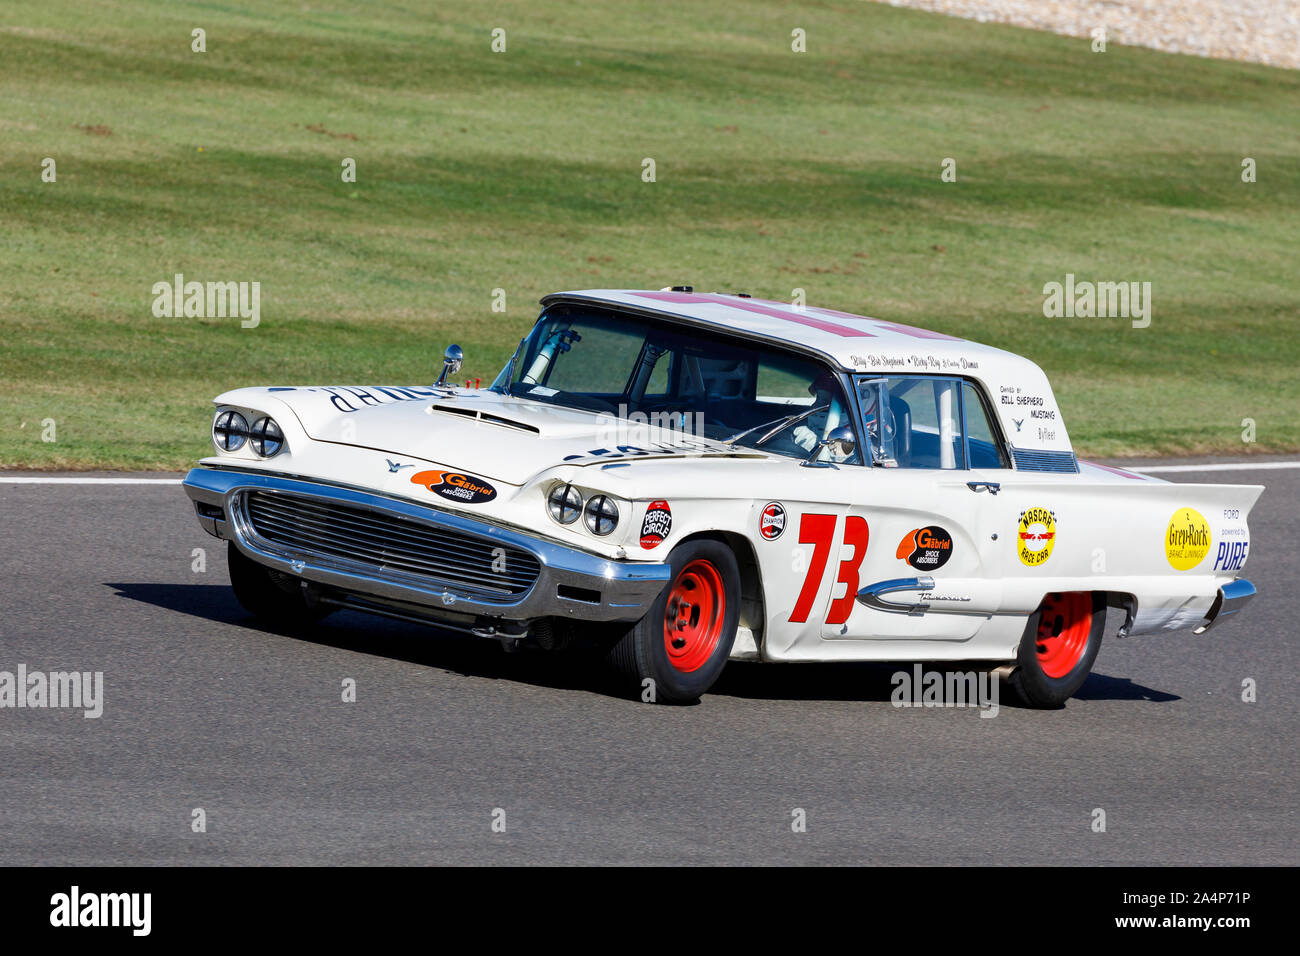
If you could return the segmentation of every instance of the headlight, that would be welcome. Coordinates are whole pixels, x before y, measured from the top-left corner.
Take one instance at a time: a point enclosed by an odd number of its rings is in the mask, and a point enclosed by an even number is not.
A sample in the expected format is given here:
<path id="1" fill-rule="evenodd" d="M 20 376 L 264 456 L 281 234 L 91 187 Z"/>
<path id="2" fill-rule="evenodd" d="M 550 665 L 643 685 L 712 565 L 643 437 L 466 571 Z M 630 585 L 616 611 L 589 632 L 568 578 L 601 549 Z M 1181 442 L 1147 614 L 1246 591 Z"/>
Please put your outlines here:
<path id="1" fill-rule="evenodd" d="M 603 495 L 595 495 L 588 501 L 584 510 L 584 518 L 586 526 L 594 535 L 603 536 L 610 534 L 617 526 L 619 519 L 618 509 L 613 500 Z"/>
<path id="2" fill-rule="evenodd" d="M 548 511 L 553 520 L 565 525 L 572 524 L 578 518 L 582 511 L 582 498 L 580 493 L 572 484 L 556 485 L 548 495 L 547 504 Z"/>
<path id="3" fill-rule="evenodd" d="M 269 458 L 277 454 L 283 446 L 283 434 L 277 423 L 271 417 L 264 417 L 255 421 L 250 431 L 250 440 L 253 451 L 259 456 Z"/>
<path id="4" fill-rule="evenodd" d="M 222 451 L 233 452 L 242 447 L 248 435 L 248 425 L 246 419 L 237 412 L 226 411 L 219 414 L 214 421 L 213 428 L 213 441 L 217 448 Z"/>

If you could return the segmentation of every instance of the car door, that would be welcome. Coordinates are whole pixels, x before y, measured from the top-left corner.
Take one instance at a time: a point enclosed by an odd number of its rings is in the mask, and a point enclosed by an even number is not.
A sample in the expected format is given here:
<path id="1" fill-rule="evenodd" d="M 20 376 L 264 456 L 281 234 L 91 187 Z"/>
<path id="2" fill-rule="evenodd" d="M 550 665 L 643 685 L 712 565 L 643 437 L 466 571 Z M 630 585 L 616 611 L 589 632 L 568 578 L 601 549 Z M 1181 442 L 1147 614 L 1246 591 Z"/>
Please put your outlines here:
<path id="1" fill-rule="evenodd" d="M 874 446 L 875 467 L 865 468 L 847 488 L 847 512 L 837 526 L 830 562 L 840 570 L 827 594 L 821 637 L 827 640 L 898 639 L 961 641 L 971 638 L 1001 605 L 1001 578 L 989 575 L 995 520 L 992 503 L 1004 459 L 995 440 L 971 447 L 970 436 L 993 436 L 986 411 L 974 384 L 958 378 L 934 376 L 898 376 L 860 380 L 859 391 L 862 430 Z"/>

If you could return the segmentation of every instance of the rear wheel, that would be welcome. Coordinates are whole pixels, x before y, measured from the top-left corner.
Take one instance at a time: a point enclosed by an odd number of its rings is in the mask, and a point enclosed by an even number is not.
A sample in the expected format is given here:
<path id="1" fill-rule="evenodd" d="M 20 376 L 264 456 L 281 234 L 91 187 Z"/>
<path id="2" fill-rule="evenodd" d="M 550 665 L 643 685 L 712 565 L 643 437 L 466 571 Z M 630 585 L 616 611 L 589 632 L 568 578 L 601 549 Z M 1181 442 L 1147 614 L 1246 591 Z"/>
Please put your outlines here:
<path id="1" fill-rule="evenodd" d="M 330 609 L 309 606 L 304 597 L 298 579 L 258 564 L 244 555 L 231 541 L 228 546 L 228 566 L 231 583 L 237 599 L 242 607 L 261 621 L 278 629 L 299 630 L 310 626 L 330 613 Z"/>
<path id="2" fill-rule="evenodd" d="M 1059 708 L 1078 690 L 1090 672 L 1102 642 L 1106 616 L 1103 595 L 1087 592 L 1054 592 L 1046 596 L 1038 611 L 1030 618 L 1018 652 L 1017 666 L 1010 679 L 1011 686 L 1028 706 L 1042 708 Z"/>
<path id="3" fill-rule="evenodd" d="M 665 703 L 688 703 L 697 700 L 717 680 L 730 655 L 738 622 L 740 598 L 740 572 L 733 551 L 721 542 L 702 538 L 679 546 L 669 557 L 672 579 L 645 616 L 617 640 L 608 655 L 612 664 L 627 680 L 635 682 L 644 699 Z"/>

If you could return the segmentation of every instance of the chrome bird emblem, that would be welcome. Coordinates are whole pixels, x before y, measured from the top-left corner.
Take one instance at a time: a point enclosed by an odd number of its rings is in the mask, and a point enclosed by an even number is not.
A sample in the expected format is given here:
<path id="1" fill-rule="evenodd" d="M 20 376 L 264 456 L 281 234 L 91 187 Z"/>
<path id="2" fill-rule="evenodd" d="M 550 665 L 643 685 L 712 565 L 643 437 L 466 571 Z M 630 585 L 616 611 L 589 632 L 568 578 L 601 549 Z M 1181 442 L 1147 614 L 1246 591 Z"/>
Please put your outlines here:
<path id="1" fill-rule="evenodd" d="M 412 464 L 404 464 L 387 459 L 386 460 L 390 473 L 397 473 L 400 469 L 415 466 Z"/>

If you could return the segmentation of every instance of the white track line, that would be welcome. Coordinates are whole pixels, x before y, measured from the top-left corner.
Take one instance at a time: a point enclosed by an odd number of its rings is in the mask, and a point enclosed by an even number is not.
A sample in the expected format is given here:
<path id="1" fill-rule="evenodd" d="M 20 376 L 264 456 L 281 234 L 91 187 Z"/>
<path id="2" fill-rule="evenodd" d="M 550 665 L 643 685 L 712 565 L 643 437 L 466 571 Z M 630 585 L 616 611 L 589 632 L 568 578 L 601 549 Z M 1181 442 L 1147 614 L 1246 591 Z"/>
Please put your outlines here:
<path id="1" fill-rule="evenodd" d="M 140 478 L 52 477 L 34 476 L 32 477 L 0 476 L 0 484 L 60 484 L 83 485 L 181 485 L 181 479 Z"/>
<path id="2" fill-rule="evenodd" d="M 1253 470 L 1300 469 L 1300 461 L 1286 461 L 1284 462 L 1262 462 L 1220 463 L 1194 465 L 1146 466 L 1132 466 L 1125 469 L 1139 473 L 1184 473 Z"/>

